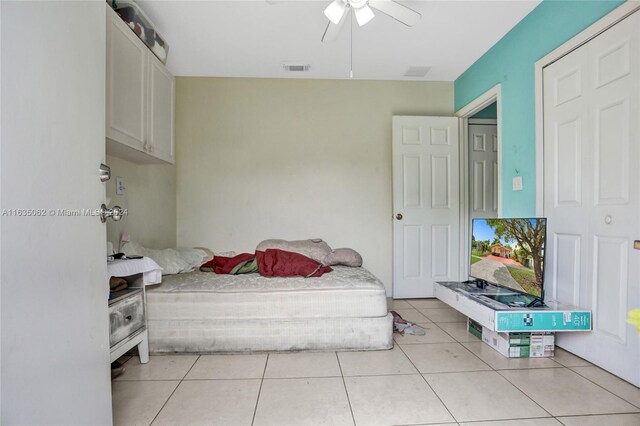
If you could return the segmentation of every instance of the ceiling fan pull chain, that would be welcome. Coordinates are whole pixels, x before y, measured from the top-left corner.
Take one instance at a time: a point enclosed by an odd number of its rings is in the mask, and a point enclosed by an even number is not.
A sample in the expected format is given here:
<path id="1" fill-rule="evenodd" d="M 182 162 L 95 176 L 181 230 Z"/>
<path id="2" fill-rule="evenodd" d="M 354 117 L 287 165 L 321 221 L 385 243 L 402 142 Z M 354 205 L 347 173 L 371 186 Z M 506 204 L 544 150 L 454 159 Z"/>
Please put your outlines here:
<path id="1" fill-rule="evenodd" d="M 353 79 L 353 14 L 350 14 L 350 78 Z"/>

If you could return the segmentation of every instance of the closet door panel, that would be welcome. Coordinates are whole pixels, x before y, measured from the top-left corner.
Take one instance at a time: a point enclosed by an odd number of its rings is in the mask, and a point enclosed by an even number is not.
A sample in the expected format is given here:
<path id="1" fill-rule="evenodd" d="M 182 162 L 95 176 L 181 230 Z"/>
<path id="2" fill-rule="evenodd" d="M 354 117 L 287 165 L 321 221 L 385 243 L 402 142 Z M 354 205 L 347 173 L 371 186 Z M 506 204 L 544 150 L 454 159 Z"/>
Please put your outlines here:
<path id="1" fill-rule="evenodd" d="M 593 329 L 590 333 L 558 334 L 557 344 L 636 385 L 640 385 L 640 344 L 637 332 L 625 321 L 629 310 L 640 307 L 640 251 L 634 248 L 634 239 L 640 239 L 640 13 L 636 12 L 544 70 L 544 116 L 545 214 L 549 219 L 549 235 L 554 243 L 548 247 L 548 264 L 553 272 L 547 281 L 558 300 L 591 309 L 593 314 Z"/>

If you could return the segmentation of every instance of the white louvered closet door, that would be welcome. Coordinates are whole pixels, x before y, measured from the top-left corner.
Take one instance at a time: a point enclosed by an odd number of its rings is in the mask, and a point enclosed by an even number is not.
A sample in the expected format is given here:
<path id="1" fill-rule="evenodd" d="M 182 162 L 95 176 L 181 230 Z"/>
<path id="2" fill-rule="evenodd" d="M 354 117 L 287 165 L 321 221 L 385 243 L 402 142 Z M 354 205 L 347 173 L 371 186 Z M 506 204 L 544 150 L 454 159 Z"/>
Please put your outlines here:
<path id="1" fill-rule="evenodd" d="M 640 307 L 640 251 L 634 248 L 634 240 L 640 239 L 640 12 L 636 12 L 586 44 L 544 69 L 544 213 L 548 217 L 547 270 L 545 285 L 547 297 L 593 310 L 593 331 L 588 333 L 558 333 L 557 344 L 636 385 L 640 385 L 640 344 L 636 330 L 625 321 L 629 310 Z"/>

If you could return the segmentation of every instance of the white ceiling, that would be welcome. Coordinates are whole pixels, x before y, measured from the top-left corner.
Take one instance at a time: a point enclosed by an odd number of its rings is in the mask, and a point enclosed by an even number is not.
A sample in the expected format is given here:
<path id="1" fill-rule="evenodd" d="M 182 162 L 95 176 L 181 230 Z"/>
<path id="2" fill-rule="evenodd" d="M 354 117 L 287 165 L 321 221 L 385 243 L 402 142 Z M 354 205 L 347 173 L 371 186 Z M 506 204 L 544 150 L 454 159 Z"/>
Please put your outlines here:
<path id="1" fill-rule="evenodd" d="M 453 81 L 541 2 L 539 0 L 507 1 L 398 1 L 422 14 L 422 19 L 413 27 L 407 27 L 378 11 L 374 19 L 363 27 L 358 27 L 354 19 L 351 27 L 347 21 L 337 39 L 330 43 L 320 43 L 327 21 L 322 11 L 332 0 L 314 1 L 303 0 L 219 1 L 177 1 L 139 0 L 138 3 L 170 45 L 167 67 L 177 76 L 204 76 L 348 79 L 351 66 L 350 31 L 352 27 L 352 55 L 354 79 L 381 80 L 418 80 Z M 298 62 L 311 64 L 310 71 L 303 73 L 284 72 L 282 62 Z M 403 77 L 409 66 L 428 66 L 432 68 L 424 78 Z"/>

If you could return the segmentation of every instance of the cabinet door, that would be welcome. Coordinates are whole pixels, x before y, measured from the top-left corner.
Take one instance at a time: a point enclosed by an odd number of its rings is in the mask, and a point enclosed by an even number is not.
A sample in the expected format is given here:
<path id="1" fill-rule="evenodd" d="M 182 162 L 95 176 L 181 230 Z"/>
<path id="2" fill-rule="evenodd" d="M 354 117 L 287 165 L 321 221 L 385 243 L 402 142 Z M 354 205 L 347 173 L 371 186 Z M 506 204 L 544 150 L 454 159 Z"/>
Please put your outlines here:
<path id="1" fill-rule="evenodd" d="M 158 60 L 152 53 L 149 53 L 149 105 L 148 103 L 149 112 L 148 116 L 150 152 L 152 155 L 167 162 L 174 163 L 174 91 L 175 83 L 174 78 Z"/>
<path id="2" fill-rule="evenodd" d="M 143 293 L 139 292 L 109 306 L 110 330 L 110 346 L 112 347 L 133 334 L 137 331 L 144 327 L 145 323 L 144 316 L 144 310 Z"/>
<path id="3" fill-rule="evenodd" d="M 106 111 L 106 137 L 137 149 L 142 150 L 146 142 L 146 99 L 145 95 L 147 70 L 147 51 L 135 34 L 115 13 L 107 8 L 107 24 Z"/>

